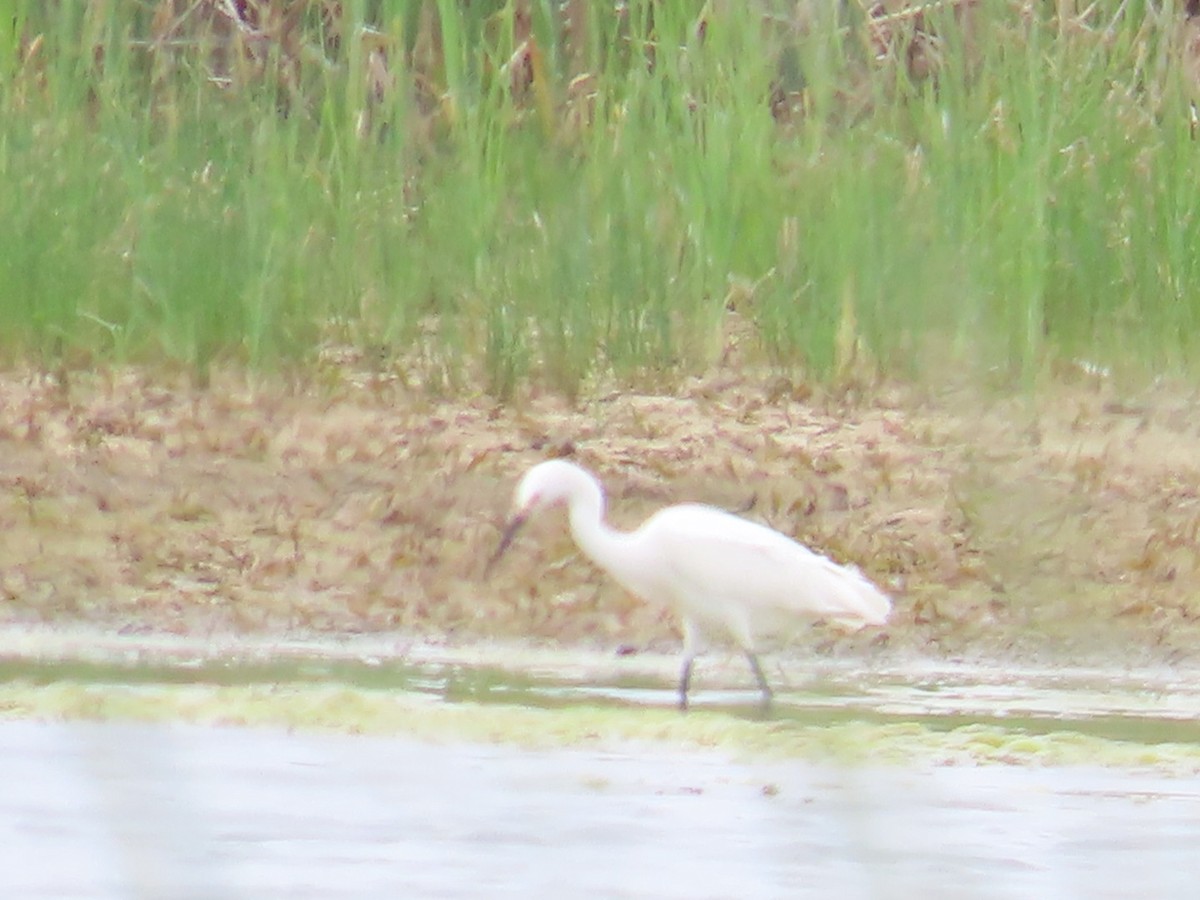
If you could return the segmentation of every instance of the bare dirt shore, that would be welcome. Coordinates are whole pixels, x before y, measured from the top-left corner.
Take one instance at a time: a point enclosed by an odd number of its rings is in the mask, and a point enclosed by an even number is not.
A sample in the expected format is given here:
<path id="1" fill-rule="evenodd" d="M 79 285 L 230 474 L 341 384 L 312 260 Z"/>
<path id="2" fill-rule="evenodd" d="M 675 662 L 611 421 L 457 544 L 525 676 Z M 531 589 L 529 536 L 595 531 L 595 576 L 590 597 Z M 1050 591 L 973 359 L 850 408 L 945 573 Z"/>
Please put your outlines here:
<path id="1" fill-rule="evenodd" d="M 203 389 L 157 371 L 113 369 L 57 376 L 10 370 L 0 380 L 0 626 L 82 626 L 124 634 L 409 634 L 442 639 L 519 638 L 616 649 L 671 648 L 676 640 L 672 618 L 625 596 L 575 553 L 562 520 L 534 524 L 488 581 L 482 574 L 521 471 L 546 456 L 566 455 L 597 471 L 609 488 L 613 521 L 629 528 L 661 504 L 696 499 L 728 508 L 787 532 L 840 561 L 856 563 L 896 597 L 894 620 L 884 632 L 845 637 L 814 627 L 804 652 L 968 656 L 1125 664 L 1194 663 L 1200 643 L 1200 463 L 1197 406 L 1189 390 L 1161 386 L 1120 397 L 1108 380 L 1081 371 L 1026 396 L 994 396 L 983 390 L 884 385 L 853 394 L 812 392 L 779 377 L 721 374 L 689 381 L 670 397 L 619 391 L 574 403 L 544 395 L 504 405 L 485 397 L 440 401 L 393 378 L 340 371 L 298 382 L 221 372 Z"/>

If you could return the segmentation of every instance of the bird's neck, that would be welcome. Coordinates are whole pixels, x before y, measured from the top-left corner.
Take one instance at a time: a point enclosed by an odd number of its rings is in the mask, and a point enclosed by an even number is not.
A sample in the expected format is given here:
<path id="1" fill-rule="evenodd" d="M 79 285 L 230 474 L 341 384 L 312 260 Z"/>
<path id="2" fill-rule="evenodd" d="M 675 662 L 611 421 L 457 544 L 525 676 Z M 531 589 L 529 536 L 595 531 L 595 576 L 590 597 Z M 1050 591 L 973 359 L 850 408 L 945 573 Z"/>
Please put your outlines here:
<path id="1" fill-rule="evenodd" d="M 613 575 L 619 581 L 626 582 L 625 571 L 630 562 L 628 547 L 629 535 L 611 527 L 604 520 L 604 500 L 598 490 L 593 494 L 577 497 L 569 509 L 569 523 L 575 541 L 580 548 L 593 562 Z"/>

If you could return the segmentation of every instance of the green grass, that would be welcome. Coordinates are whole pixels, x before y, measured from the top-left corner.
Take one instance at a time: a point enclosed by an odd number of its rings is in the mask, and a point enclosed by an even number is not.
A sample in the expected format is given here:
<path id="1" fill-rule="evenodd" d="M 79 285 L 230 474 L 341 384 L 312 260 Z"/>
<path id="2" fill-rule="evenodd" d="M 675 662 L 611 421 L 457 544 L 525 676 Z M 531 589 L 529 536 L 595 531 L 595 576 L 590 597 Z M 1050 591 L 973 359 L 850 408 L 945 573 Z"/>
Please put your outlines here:
<path id="1" fill-rule="evenodd" d="M 980 4 L 968 34 L 946 9 L 927 17 L 939 37 L 936 76 L 915 79 L 903 64 L 877 60 L 855 3 L 838 16 L 796 13 L 796 4 L 755 3 L 752 13 L 719 13 L 697 2 L 631 2 L 623 22 L 604 4 L 581 4 L 587 28 L 564 39 L 552 4 L 347 2 L 335 27 L 312 11 L 290 31 L 267 28 L 261 66 L 195 18 L 168 34 L 153 18 L 159 4 L 17 3 L 12 29 L 0 35 L 0 353 L 10 361 L 183 363 L 202 377 L 215 362 L 265 367 L 310 363 L 331 342 L 359 347 L 378 362 L 444 390 L 480 387 L 506 397 L 530 382 L 572 395 L 608 380 L 665 385 L 718 359 L 729 305 L 752 325 L 751 358 L 820 379 L 856 366 L 908 375 L 948 359 L 1026 379 L 1057 359 L 1082 359 L 1119 368 L 1192 373 L 1200 309 L 1200 156 L 1191 129 L 1191 91 L 1177 33 L 1183 12 L 1167 4 L 1100 2 L 1076 24 L 1053 20 L 1051 4 Z M 368 101 L 366 22 L 387 49 L 391 89 Z M 804 111 L 777 123 L 767 100 L 773 80 L 802 92 Z M 537 55 L 522 58 L 513 24 L 517 6 L 530 10 Z M 762 12 L 793 9 L 788 23 L 764 27 Z"/>

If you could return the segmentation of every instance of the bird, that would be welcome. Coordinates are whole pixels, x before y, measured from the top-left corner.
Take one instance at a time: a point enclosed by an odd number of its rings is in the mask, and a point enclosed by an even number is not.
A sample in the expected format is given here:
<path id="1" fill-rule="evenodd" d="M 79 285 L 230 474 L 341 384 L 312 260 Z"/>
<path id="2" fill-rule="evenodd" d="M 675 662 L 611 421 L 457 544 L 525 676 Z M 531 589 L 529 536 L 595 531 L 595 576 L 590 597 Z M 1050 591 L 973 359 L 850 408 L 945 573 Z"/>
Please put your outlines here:
<path id="1" fill-rule="evenodd" d="M 601 483 L 585 468 L 564 459 L 551 459 L 529 468 L 516 487 L 513 513 L 486 568 L 489 573 L 513 543 L 519 529 L 537 512 L 565 504 L 573 540 L 587 557 L 639 600 L 670 608 L 681 620 L 683 655 L 678 687 L 678 707 L 686 711 L 694 661 L 703 637 L 719 631 L 732 640 L 746 657 L 761 693 L 763 710 L 769 708 L 773 694 L 758 657 L 759 639 L 787 633 L 805 619 L 824 619 L 854 630 L 865 625 L 885 625 L 893 601 L 854 567 L 840 565 L 776 530 L 711 506 L 687 502 L 655 511 L 638 529 L 624 533 L 605 522 L 606 499 Z"/>

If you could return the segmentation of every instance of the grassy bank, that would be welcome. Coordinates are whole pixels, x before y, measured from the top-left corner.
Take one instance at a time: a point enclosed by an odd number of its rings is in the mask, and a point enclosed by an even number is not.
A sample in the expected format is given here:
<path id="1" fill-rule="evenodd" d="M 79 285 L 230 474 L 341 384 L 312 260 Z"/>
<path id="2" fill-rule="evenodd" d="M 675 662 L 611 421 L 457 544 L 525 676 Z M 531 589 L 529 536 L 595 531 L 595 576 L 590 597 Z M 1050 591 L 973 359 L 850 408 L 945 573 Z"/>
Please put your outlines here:
<path id="1" fill-rule="evenodd" d="M 0 36 L 0 353 L 52 364 L 174 360 L 204 376 L 213 361 L 275 366 L 310 362 L 331 346 L 356 348 L 384 367 L 447 391 L 479 382 L 501 396 L 530 380 L 573 395 L 600 378 L 666 384 L 737 349 L 747 357 L 819 377 L 854 368 L 905 372 L 948 358 L 1027 377 L 1062 358 L 1151 371 L 1190 368 L 1200 312 L 1200 157 L 1196 155 L 1184 13 L 1179 4 L 1101 1 L 1074 17 L 1074 3 L 945 3 L 921 16 L 868 17 L 860 4 L 755 4 L 631 1 L 619 14 L 606 4 L 395 2 L 293 3 L 279 16 L 252 2 L 238 22 L 205 2 L 15 3 Z"/>

